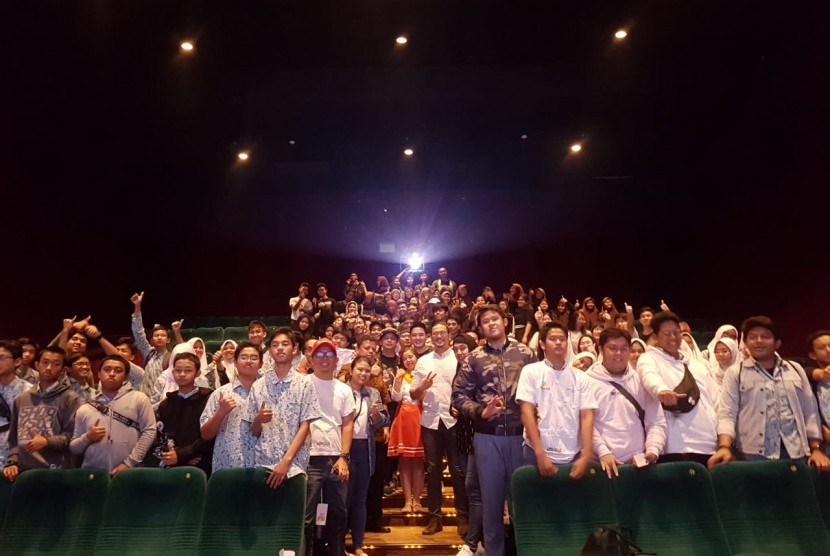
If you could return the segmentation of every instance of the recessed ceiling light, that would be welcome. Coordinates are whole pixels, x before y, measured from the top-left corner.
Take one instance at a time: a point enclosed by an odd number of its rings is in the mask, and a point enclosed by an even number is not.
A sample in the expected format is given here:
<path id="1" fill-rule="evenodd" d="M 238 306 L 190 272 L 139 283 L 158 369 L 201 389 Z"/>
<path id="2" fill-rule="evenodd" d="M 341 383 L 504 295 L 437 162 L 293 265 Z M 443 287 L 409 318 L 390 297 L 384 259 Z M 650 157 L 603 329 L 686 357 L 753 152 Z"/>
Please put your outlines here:
<path id="1" fill-rule="evenodd" d="M 523 134 L 519 137 L 523 140 L 525 140 L 529 137 L 528 136 L 527 134 Z"/>
<path id="2" fill-rule="evenodd" d="M 189 53 L 194 51 L 195 47 L 192 41 L 183 41 L 180 45 L 180 49 L 185 52 Z"/>
<path id="3" fill-rule="evenodd" d="M 578 143 L 574 143 L 576 144 L 572 144 L 570 147 L 571 152 L 576 153 L 580 152 L 582 149 L 582 145 Z"/>
<path id="4" fill-rule="evenodd" d="M 396 38 L 396 43 L 399 45 L 404 45 L 408 43 L 408 38 L 405 36 L 401 35 Z"/>
<path id="5" fill-rule="evenodd" d="M 242 161 L 247 161 L 249 158 L 249 153 L 246 151 L 242 151 L 238 153 L 237 158 Z"/>
<path id="6" fill-rule="evenodd" d="M 289 144 L 291 145 L 295 145 L 296 144 L 295 140 L 289 140 Z"/>
<path id="7" fill-rule="evenodd" d="M 621 29 L 617 31 L 616 31 L 614 35 L 616 39 L 623 39 L 627 37 L 627 31 Z"/>
<path id="8" fill-rule="evenodd" d="M 404 148 L 403 154 L 406 156 L 411 156 L 414 154 L 414 150 L 410 148 L 406 148 L 405 150 Z"/>

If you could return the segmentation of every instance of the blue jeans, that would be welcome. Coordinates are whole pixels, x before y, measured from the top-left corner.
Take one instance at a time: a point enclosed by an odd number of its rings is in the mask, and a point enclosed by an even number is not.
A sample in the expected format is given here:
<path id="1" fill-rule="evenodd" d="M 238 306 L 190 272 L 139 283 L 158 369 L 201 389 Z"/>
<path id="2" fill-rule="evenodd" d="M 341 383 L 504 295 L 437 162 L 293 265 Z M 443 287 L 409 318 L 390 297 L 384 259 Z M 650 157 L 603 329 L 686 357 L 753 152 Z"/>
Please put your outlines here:
<path id="1" fill-rule="evenodd" d="M 317 504 L 322 502 L 328 504 L 328 510 L 325 531 L 329 556 L 343 556 L 345 549 L 345 539 L 347 508 L 347 494 L 348 484 L 339 480 L 337 473 L 331 470 L 339 456 L 311 456 L 307 472 L 307 494 L 305 524 L 305 546 L 306 556 L 313 556 L 314 542 L 316 526 L 316 512 Z"/>
<path id="2" fill-rule="evenodd" d="M 347 499 L 348 517 L 348 524 L 351 531 L 354 550 L 362 548 L 366 526 L 367 512 L 366 503 L 370 480 L 369 469 L 369 459 L 368 442 L 375 440 L 359 439 L 353 439 L 350 454 L 349 475 Z"/>
<path id="3" fill-rule="evenodd" d="M 513 472 L 523 465 L 522 450 L 523 439 L 521 435 L 509 436 L 490 435 L 476 432 L 474 436 L 475 457 L 481 495 L 485 552 L 486 556 L 505 556 L 505 546 L 503 513 L 505 500 L 511 501 L 511 481 Z"/>
<path id="4" fill-rule="evenodd" d="M 467 456 L 461 456 L 463 462 L 466 460 L 465 479 L 465 486 L 467 493 L 469 508 L 469 527 L 467 536 L 465 540 L 466 544 L 475 552 L 479 543 L 483 541 L 482 505 L 481 492 L 476 462 L 474 453 Z"/>

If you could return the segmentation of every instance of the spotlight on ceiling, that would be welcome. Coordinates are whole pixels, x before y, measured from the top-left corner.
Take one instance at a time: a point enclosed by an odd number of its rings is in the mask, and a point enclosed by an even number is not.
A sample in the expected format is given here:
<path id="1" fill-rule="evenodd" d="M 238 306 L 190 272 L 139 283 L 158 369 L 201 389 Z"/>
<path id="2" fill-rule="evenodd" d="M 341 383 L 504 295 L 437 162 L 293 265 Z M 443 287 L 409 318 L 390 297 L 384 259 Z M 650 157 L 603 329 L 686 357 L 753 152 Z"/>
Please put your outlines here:
<path id="1" fill-rule="evenodd" d="M 570 151 L 574 153 L 579 153 L 582 149 L 582 145 L 578 143 L 575 143 L 570 146 Z"/>
<path id="2" fill-rule="evenodd" d="M 249 158 L 249 153 L 246 151 L 242 151 L 237 154 L 237 158 L 241 161 L 247 161 Z"/>
<path id="3" fill-rule="evenodd" d="M 614 35 L 615 38 L 621 40 L 621 39 L 625 39 L 627 36 L 627 31 L 621 29 L 617 31 L 616 31 Z"/>
<path id="4" fill-rule="evenodd" d="M 405 36 L 401 35 L 396 38 L 396 43 L 399 45 L 404 45 L 408 43 L 408 38 Z"/>
<path id="5" fill-rule="evenodd" d="M 408 157 L 412 156 L 414 154 L 414 150 L 411 148 L 406 148 L 405 150 L 404 148 L 403 154 Z"/>
<path id="6" fill-rule="evenodd" d="M 190 53 L 194 51 L 195 47 L 192 41 L 184 41 L 180 43 L 180 47 L 181 51 L 188 53 Z"/>

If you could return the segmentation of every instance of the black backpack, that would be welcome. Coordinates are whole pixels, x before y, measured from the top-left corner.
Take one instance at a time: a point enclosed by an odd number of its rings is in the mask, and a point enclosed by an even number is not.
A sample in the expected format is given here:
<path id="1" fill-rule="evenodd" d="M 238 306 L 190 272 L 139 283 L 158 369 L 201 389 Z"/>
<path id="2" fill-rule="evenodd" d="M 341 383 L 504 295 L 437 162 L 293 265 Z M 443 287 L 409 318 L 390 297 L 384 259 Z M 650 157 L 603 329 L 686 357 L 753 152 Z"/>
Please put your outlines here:
<path id="1" fill-rule="evenodd" d="M 620 556 L 649 555 L 653 556 L 657 553 L 648 553 L 644 552 L 630 541 L 631 532 L 616 526 L 600 526 L 593 531 L 589 536 L 583 548 L 581 556 Z"/>

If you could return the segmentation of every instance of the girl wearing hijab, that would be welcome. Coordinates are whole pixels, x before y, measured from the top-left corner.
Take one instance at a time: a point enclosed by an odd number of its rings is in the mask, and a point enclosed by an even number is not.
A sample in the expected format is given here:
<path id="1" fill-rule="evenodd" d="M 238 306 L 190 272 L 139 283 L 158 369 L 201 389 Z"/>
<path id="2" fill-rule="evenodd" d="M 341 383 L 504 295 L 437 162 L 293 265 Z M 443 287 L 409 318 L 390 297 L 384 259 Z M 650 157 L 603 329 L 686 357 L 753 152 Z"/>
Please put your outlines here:
<path id="1" fill-rule="evenodd" d="M 714 364 L 710 358 L 709 369 L 719 386 L 721 384 L 726 371 L 730 367 L 739 361 L 740 355 L 738 344 L 735 340 L 728 336 L 723 336 L 716 341 L 712 351 Z"/>
<path id="2" fill-rule="evenodd" d="M 234 340 L 225 340 L 218 351 L 213 356 L 213 360 L 208 367 L 205 376 L 209 384 L 209 388 L 215 389 L 224 384 L 232 383 L 236 376 L 235 361 L 234 356 L 237 344 Z"/>
<path id="3" fill-rule="evenodd" d="M 176 355 L 180 353 L 190 353 L 195 355 L 200 359 L 200 364 L 198 370 L 199 374 L 195 381 L 195 387 L 201 387 L 208 388 L 209 386 L 204 374 L 207 368 L 207 363 L 204 351 L 204 342 L 199 338 L 194 338 L 184 343 L 175 345 L 170 355 L 168 366 L 160 375 L 156 382 L 155 391 L 151 399 L 155 410 L 167 394 L 167 393 L 177 391 L 178 387 L 173 376 L 173 368 Z"/>
<path id="4" fill-rule="evenodd" d="M 595 354 L 589 351 L 584 352 L 578 353 L 575 355 L 571 364 L 573 367 L 578 369 L 582 371 L 585 371 L 593 365 L 598 360 Z"/>
<path id="5" fill-rule="evenodd" d="M 641 339 L 637 338 L 633 338 L 631 341 L 631 346 L 629 360 L 630 364 L 633 369 L 636 369 L 639 358 L 646 350 L 647 346 L 645 342 Z"/>
<path id="6" fill-rule="evenodd" d="M 738 342 L 739 340 L 739 334 L 737 329 L 734 325 L 726 324 L 718 328 L 712 340 L 708 344 L 706 349 L 701 352 L 702 357 L 709 361 L 710 368 L 715 362 L 713 355 L 714 346 L 722 337 L 726 336 Z"/>

